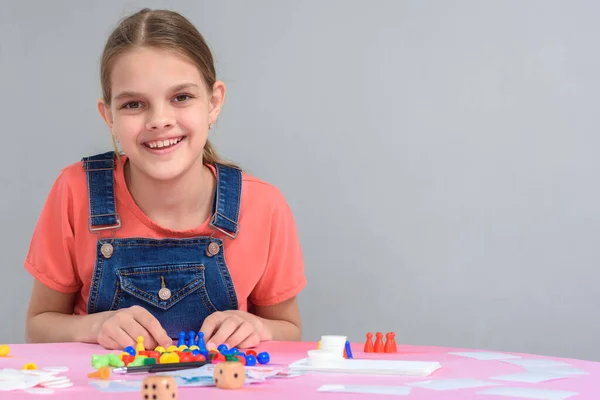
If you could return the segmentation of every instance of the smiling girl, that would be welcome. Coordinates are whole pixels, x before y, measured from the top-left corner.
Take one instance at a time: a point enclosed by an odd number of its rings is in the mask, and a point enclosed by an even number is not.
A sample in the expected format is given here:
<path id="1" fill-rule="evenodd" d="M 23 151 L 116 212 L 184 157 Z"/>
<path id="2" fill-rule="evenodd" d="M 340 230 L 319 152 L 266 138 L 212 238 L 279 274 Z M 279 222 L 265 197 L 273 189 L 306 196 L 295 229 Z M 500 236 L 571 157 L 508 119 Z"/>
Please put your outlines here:
<path id="1" fill-rule="evenodd" d="M 300 340 L 301 322 L 296 297 L 306 284 L 302 254 L 292 212 L 279 190 L 219 158 L 207 137 L 221 110 L 225 96 L 225 85 L 216 79 L 212 55 L 201 34 L 186 18 L 172 11 L 145 9 L 121 21 L 106 43 L 101 64 L 102 97 L 97 106 L 111 133 L 115 151 L 89 156 L 63 169 L 52 186 L 32 238 L 24 266 L 35 278 L 26 321 L 27 342 L 90 342 L 113 350 L 135 345 L 137 336 L 143 336 L 146 347 L 169 346 L 181 331 L 203 331 L 208 346 L 253 347 L 266 340 Z"/>

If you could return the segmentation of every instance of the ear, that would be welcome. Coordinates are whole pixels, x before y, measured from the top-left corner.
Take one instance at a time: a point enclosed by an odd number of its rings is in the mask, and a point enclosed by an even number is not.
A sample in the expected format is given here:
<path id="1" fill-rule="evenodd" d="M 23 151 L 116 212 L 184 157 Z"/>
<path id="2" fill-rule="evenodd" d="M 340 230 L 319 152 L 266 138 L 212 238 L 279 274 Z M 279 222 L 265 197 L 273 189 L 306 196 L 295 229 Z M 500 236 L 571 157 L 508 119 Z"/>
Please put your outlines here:
<path id="1" fill-rule="evenodd" d="M 103 119 L 109 128 L 112 130 L 113 122 L 113 118 L 111 110 L 109 105 L 107 105 L 103 99 L 99 99 L 97 104 L 98 110 Z"/>
<path id="2" fill-rule="evenodd" d="M 223 105 L 224 101 L 226 88 L 224 82 L 218 81 L 214 83 L 212 92 L 211 96 L 209 100 L 209 117 L 208 119 L 209 125 L 216 121 Z"/>

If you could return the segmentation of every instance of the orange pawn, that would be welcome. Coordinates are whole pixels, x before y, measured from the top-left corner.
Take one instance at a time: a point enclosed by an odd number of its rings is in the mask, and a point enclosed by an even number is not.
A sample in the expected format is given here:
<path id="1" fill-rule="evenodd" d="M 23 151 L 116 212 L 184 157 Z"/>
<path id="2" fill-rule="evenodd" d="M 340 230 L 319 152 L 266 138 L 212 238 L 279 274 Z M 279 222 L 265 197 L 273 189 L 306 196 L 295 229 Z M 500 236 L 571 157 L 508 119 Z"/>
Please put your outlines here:
<path id="1" fill-rule="evenodd" d="M 388 332 L 390 333 L 386 333 L 386 340 L 384 348 L 384 352 L 387 353 L 395 353 L 396 351 L 396 346 L 394 336 L 396 335 L 392 332 Z"/>
<path id="2" fill-rule="evenodd" d="M 383 353 L 384 351 L 384 346 L 382 338 L 383 338 L 383 334 L 381 332 L 377 332 L 376 335 L 376 339 L 374 345 L 374 352 L 377 353 Z"/>
<path id="3" fill-rule="evenodd" d="M 395 333 L 393 332 L 391 332 L 392 346 L 392 350 L 395 354 L 397 351 L 397 345 L 395 339 Z"/>
<path id="4" fill-rule="evenodd" d="M 372 339 L 373 335 L 373 334 L 369 332 L 369 333 L 366 334 L 366 339 L 367 337 L 364 347 L 364 352 L 366 353 L 370 353 L 374 352 L 374 348 Z"/>

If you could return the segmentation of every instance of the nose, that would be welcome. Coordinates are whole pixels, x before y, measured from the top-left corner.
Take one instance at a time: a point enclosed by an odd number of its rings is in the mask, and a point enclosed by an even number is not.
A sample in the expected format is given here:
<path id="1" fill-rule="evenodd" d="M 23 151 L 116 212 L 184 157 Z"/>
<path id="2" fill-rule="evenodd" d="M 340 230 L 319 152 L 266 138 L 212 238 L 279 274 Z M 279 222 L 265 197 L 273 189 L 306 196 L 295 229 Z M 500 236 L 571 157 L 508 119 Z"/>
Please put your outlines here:
<path id="1" fill-rule="evenodd" d="M 169 112 L 168 108 L 156 109 L 155 107 L 154 112 L 150 113 L 149 118 L 146 124 L 146 130 L 160 130 L 169 128 L 175 125 L 175 119 L 173 115 Z"/>

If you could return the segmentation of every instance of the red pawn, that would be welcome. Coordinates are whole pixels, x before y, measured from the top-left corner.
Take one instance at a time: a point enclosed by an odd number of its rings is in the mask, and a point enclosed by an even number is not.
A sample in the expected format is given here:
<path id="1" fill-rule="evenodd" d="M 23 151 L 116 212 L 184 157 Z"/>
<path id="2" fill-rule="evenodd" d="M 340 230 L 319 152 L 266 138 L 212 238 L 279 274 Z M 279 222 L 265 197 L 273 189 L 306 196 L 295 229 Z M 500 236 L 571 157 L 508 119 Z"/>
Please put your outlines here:
<path id="1" fill-rule="evenodd" d="M 369 332 L 369 333 L 366 334 L 366 339 L 367 337 L 364 347 L 364 352 L 366 353 L 370 353 L 374 352 L 374 348 L 372 339 L 373 335 L 373 334 Z"/>
<path id="2" fill-rule="evenodd" d="M 374 352 L 379 353 L 383 353 L 384 351 L 384 346 L 382 338 L 383 338 L 383 334 L 381 332 L 377 332 L 376 335 L 376 339 L 374 345 Z"/>
<path id="3" fill-rule="evenodd" d="M 384 348 L 384 352 L 387 353 L 395 353 L 396 351 L 396 346 L 394 336 L 396 335 L 392 332 L 388 332 L 390 333 L 386 333 L 386 340 Z"/>
<path id="4" fill-rule="evenodd" d="M 395 354 L 397 351 L 397 345 L 395 339 L 395 333 L 393 332 L 391 332 L 392 344 L 392 350 Z"/>

